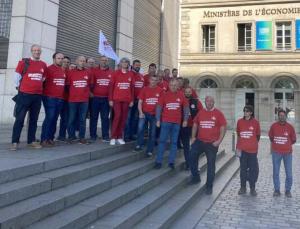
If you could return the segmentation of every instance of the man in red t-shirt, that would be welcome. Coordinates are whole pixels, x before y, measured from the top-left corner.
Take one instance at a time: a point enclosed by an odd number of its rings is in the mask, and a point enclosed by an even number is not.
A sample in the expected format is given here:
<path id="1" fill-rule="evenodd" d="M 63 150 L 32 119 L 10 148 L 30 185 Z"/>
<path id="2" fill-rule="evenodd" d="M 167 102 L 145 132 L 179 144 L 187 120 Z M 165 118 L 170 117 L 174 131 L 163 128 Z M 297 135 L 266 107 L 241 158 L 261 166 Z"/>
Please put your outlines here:
<path id="1" fill-rule="evenodd" d="M 65 86 L 64 99 L 64 104 L 62 109 L 61 110 L 60 115 L 60 119 L 59 132 L 58 136 L 56 140 L 59 141 L 65 142 L 66 140 L 66 134 L 68 123 L 68 96 L 67 91 Z M 65 74 L 69 71 L 69 67 L 71 63 L 71 59 L 67 56 L 64 56 L 63 62 L 62 64 L 62 68 Z"/>
<path id="2" fill-rule="evenodd" d="M 42 125 L 41 139 L 41 143 L 43 147 L 52 146 L 54 145 L 54 136 L 55 134 L 57 121 L 59 114 L 63 107 L 64 103 L 65 84 L 66 76 L 62 68 L 62 63 L 65 56 L 61 53 L 58 52 L 53 54 L 52 59 L 53 57 L 53 64 L 46 69 L 43 96 L 43 103 L 45 110 L 45 117 L 44 121 Z"/>
<path id="3" fill-rule="evenodd" d="M 296 141 L 296 135 L 294 127 L 286 121 L 287 115 L 285 110 L 280 109 L 278 112 L 278 122 L 273 123 L 269 131 L 269 138 L 271 142 L 271 147 L 273 167 L 273 175 L 274 191 L 273 196 L 280 196 L 280 178 L 279 178 L 281 162 L 283 159 L 286 174 L 285 187 L 285 193 L 286 197 L 290 198 L 292 197 L 291 193 L 291 189 L 293 181 L 292 170 L 292 150 L 293 152 L 292 146 Z"/>
<path id="4" fill-rule="evenodd" d="M 198 169 L 198 165 L 199 155 L 205 152 L 207 160 L 207 173 L 206 190 L 206 194 L 208 195 L 212 194 L 214 177 L 215 177 L 215 163 L 219 145 L 220 145 L 225 135 L 226 131 L 226 120 L 222 112 L 214 107 L 214 98 L 208 95 L 205 99 L 205 109 L 200 110 L 197 115 L 194 119 L 194 123 L 192 129 L 191 147 L 190 162 L 191 171 L 192 175 L 191 184 L 194 184 L 200 182 L 200 175 Z"/>
<path id="5" fill-rule="evenodd" d="M 156 138 L 156 123 L 155 114 L 156 106 L 158 102 L 160 96 L 162 96 L 163 90 L 157 86 L 158 80 L 156 76 L 150 76 L 150 83 L 148 87 L 144 87 L 141 91 L 138 98 L 139 98 L 138 107 L 139 113 L 138 134 L 137 143 L 134 151 L 141 151 L 144 145 L 144 138 L 145 124 L 149 122 L 148 144 L 147 142 L 146 156 L 151 157 L 153 152 L 154 147 Z"/>
<path id="6" fill-rule="evenodd" d="M 89 144 L 85 138 L 86 124 L 86 117 L 88 109 L 88 104 L 90 95 L 90 91 L 93 86 L 92 81 L 92 77 L 89 70 L 85 69 L 86 62 L 86 58 L 83 56 L 78 56 L 76 60 L 76 65 L 77 65 L 76 69 L 67 72 L 67 80 L 66 84 L 68 88 L 69 94 L 68 100 L 69 104 L 69 113 L 68 128 L 69 142 L 76 140 L 75 131 L 77 125 L 76 120 L 77 120 L 76 115 L 79 115 L 79 144 Z"/>
<path id="7" fill-rule="evenodd" d="M 163 155 L 168 137 L 171 139 L 170 146 L 170 150 L 168 163 L 170 168 L 174 170 L 174 166 L 177 150 L 177 141 L 179 134 L 180 126 L 186 127 L 189 114 L 189 107 L 187 99 L 183 95 L 183 94 L 178 92 L 178 83 L 177 79 L 172 79 L 169 84 L 169 90 L 160 97 L 156 109 L 156 117 L 157 127 L 161 127 L 159 142 L 155 166 L 156 169 L 160 169 L 162 165 Z"/>
<path id="8" fill-rule="evenodd" d="M 15 113 L 16 113 L 12 136 L 12 143 L 11 150 L 17 150 L 19 145 L 20 137 L 24 123 L 24 120 L 27 112 L 29 112 L 29 121 L 27 143 L 29 147 L 34 148 L 41 148 L 40 144 L 36 142 L 36 136 L 37 123 L 40 110 L 41 106 L 41 102 L 43 90 L 43 82 L 45 78 L 45 72 L 47 67 L 45 62 L 40 60 L 41 51 L 41 47 L 38 45 L 31 45 L 31 51 L 32 57 L 29 59 L 24 59 L 19 62 L 17 67 L 15 71 L 15 83 L 18 94 L 16 98 L 16 102 Z"/>
<path id="9" fill-rule="evenodd" d="M 161 88 L 162 88 L 165 93 L 168 89 L 169 82 L 164 79 L 165 73 L 164 75 L 164 71 L 160 70 L 158 70 L 157 73 L 158 83 L 157 85 Z"/>
<path id="10" fill-rule="evenodd" d="M 115 145 L 116 143 L 121 144 L 125 144 L 123 137 L 122 137 L 128 115 L 129 108 L 133 106 L 134 92 L 134 77 L 132 71 L 129 71 L 130 62 L 128 58 L 122 58 L 120 61 L 121 69 L 114 72 L 112 76 L 112 79 L 110 83 L 109 92 L 109 103 L 112 108 L 113 106 L 114 115 L 112 125 L 110 145 Z"/>
<path id="11" fill-rule="evenodd" d="M 145 87 L 149 85 L 149 81 L 151 75 L 152 76 L 156 75 L 156 72 L 157 68 L 155 63 L 151 63 L 148 68 L 148 74 L 144 75 L 144 85 Z"/>
<path id="12" fill-rule="evenodd" d="M 241 195 L 246 193 L 246 182 L 248 178 L 250 187 L 250 193 L 253 197 L 257 195 L 255 188 L 255 185 L 257 181 L 258 177 L 259 170 L 257 157 L 258 149 L 258 143 L 260 139 L 261 131 L 259 122 L 253 117 L 254 113 L 253 107 L 250 105 L 246 105 L 243 110 L 244 112 L 244 117 L 238 120 L 236 129 L 237 135 L 237 143 L 236 148 L 237 154 L 240 158 L 240 177 L 241 187 L 238 194 Z"/>
<path id="13" fill-rule="evenodd" d="M 132 66 L 132 71 L 134 79 L 134 101 L 133 105 L 130 109 L 129 111 L 125 129 L 124 132 L 124 137 L 125 141 L 129 141 L 136 140 L 137 136 L 139 118 L 138 109 L 138 97 L 141 91 L 144 87 L 144 77 L 143 75 L 138 72 L 140 72 L 141 64 L 140 60 L 134 60 Z"/>
<path id="14" fill-rule="evenodd" d="M 189 103 L 190 114 L 189 115 L 188 123 L 187 127 L 182 127 L 180 131 L 180 139 L 182 143 L 184 152 L 185 162 L 185 169 L 189 171 L 190 165 L 189 167 L 190 144 L 191 132 L 192 134 L 193 119 L 195 118 L 199 111 L 203 109 L 203 107 L 201 103 L 197 98 L 193 98 L 192 93 L 192 88 L 188 87 L 184 89 L 184 94 Z"/>
<path id="15" fill-rule="evenodd" d="M 109 142 L 110 138 L 109 137 L 109 112 L 110 110 L 108 97 L 109 95 L 109 84 L 110 84 L 113 72 L 109 67 L 108 62 L 108 58 L 105 56 L 100 56 L 100 67 L 94 68 L 93 73 L 93 85 L 94 85 L 92 93 L 93 97 L 91 100 L 91 104 L 90 127 L 90 134 L 91 140 L 96 141 L 97 137 L 97 127 L 99 114 L 100 112 L 101 122 L 102 140 L 105 142 Z"/>

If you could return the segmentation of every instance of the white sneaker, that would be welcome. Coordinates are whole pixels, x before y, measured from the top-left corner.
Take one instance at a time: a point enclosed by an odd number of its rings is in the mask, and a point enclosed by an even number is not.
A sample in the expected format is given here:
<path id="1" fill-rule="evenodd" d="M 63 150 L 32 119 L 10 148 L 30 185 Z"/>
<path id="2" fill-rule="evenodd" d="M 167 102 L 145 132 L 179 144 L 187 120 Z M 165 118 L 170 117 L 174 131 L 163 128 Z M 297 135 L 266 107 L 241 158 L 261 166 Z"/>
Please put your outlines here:
<path id="1" fill-rule="evenodd" d="M 117 141 L 120 145 L 124 145 L 125 143 L 126 142 L 122 139 L 117 139 Z"/>
<path id="2" fill-rule="evenodd" d="M 110 145 L 115 145 L 116 144 L 116 140 L 115 139 L 111 139 L 110 141 Z"/>

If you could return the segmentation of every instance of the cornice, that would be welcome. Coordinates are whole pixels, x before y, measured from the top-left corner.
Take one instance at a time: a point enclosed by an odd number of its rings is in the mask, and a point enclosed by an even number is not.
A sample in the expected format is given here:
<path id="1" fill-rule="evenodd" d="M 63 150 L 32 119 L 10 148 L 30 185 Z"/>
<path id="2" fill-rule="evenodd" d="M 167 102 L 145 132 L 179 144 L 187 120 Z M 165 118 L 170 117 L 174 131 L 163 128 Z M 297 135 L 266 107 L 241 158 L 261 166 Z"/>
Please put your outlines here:
<path id="1" fill-rule="evenodd" d="M 202 8 L 210 8 L 215 7 L 213 8 L 222 7 L 229 7 L 242 6 L 261 5 L 283 4 L 294 3 L 299 3 L 299 1 L 297 0 L 252 0 L 248 1 L 238 0 L 198 0 L 193 1 L 190 1 L 185 3 L 181 3 L 181 9 L 185 9 Z"/>

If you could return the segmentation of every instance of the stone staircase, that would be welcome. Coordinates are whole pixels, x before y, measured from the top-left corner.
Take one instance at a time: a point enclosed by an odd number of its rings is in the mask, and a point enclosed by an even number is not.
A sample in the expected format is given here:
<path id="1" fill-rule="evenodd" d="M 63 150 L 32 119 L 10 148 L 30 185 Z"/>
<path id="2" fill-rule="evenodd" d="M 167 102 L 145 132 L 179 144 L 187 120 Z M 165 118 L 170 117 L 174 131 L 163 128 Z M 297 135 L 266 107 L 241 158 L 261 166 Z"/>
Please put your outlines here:
<path id="1" fill-rule="evenodd" d="M 189 172 L 183 170 L 184 159 L 179 155 L 176 164 L 176 169 L 172 170 L 165 166 L 159 170 L 153 170 L 154 159 L 145 159 L 142 153 L 132 152 L 133 144 L 122 146 L 111 147 L 107 145 L 99 150 L 87 147 L 81 150 L 55 158 L 51 157 L 32 163 L 4 170 L 0 170 L 0 229 L 27 228 L 45 229 L 68 228 L 72 229 L 81 228 L 169 228 L 201 195 L 204 191 L 206 160 L 203 156 L 199 164 L 203 182 L 199 185 L 188 186 Z M 217 177 L 230 168 L 229 166 L 234 162 L 234 155 L 222 151 L 218 153 L 216 168 Z M 231 169 L 232 175 L 236 169 Z"/>

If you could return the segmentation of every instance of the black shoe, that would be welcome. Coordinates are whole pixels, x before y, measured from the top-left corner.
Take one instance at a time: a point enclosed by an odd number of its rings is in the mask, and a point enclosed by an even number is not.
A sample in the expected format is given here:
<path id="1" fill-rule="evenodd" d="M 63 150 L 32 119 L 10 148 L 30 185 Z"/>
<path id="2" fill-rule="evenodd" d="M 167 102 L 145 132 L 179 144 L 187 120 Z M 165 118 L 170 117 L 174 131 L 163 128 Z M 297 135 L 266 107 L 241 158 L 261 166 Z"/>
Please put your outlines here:
<path id="1" fill-rule="evenodd" d="M 211 195 L 213 191 L 212 188 L 206 188 L 206 192 L 205 190 L 206 195 Z"/>
<path id="2" fill-rule="evenodd" d="M 238 195 L 241 195 L 246 194 L 246 187 L 241 187 L 239 191 L 238 190 Z"/>
<path id="3" fill-rule="evenodd" d="M 156 162 L 154 166 L 154 169 L 161 169 L 162 165 L 163 164 L 159 163 Z"/>
<path id="4" fill-rule="evenodd" d="M 198 177 L 192 177 L 188 184 L 191 185 L 199 184 L 201 181 L 202 180 Z"/>
<path id="5" fill-rule="evenodd" d="M 169 163 L 168 166 L 170 168 L 173 170 L 175 169 L 174 163 Z"/>
<path id="6" fill-rule="evenodd" d="M 257 193 L 255 189 L 251 189 L 250 192 L 251 196 L 257 196 Z"/>
<path id="7" fill-rule="evenodd" d="M 281 194 L 279 190 L 275 190 L 273 194 L 273 197 L 277 197 L 281 195 Z"/>
<path id="8" fill-rule="evenodd" d="M 138 152 L 142 151 L 142 147 L 138 146 L 136 146 L 134 150 L 136 152 Z"/>
<path id="9" fill-rule="evenodd" d="M 286 197 L 288 198 L 292 198 L 292 195 L 290 191 L 286 191 L 285 194 Z"/>

